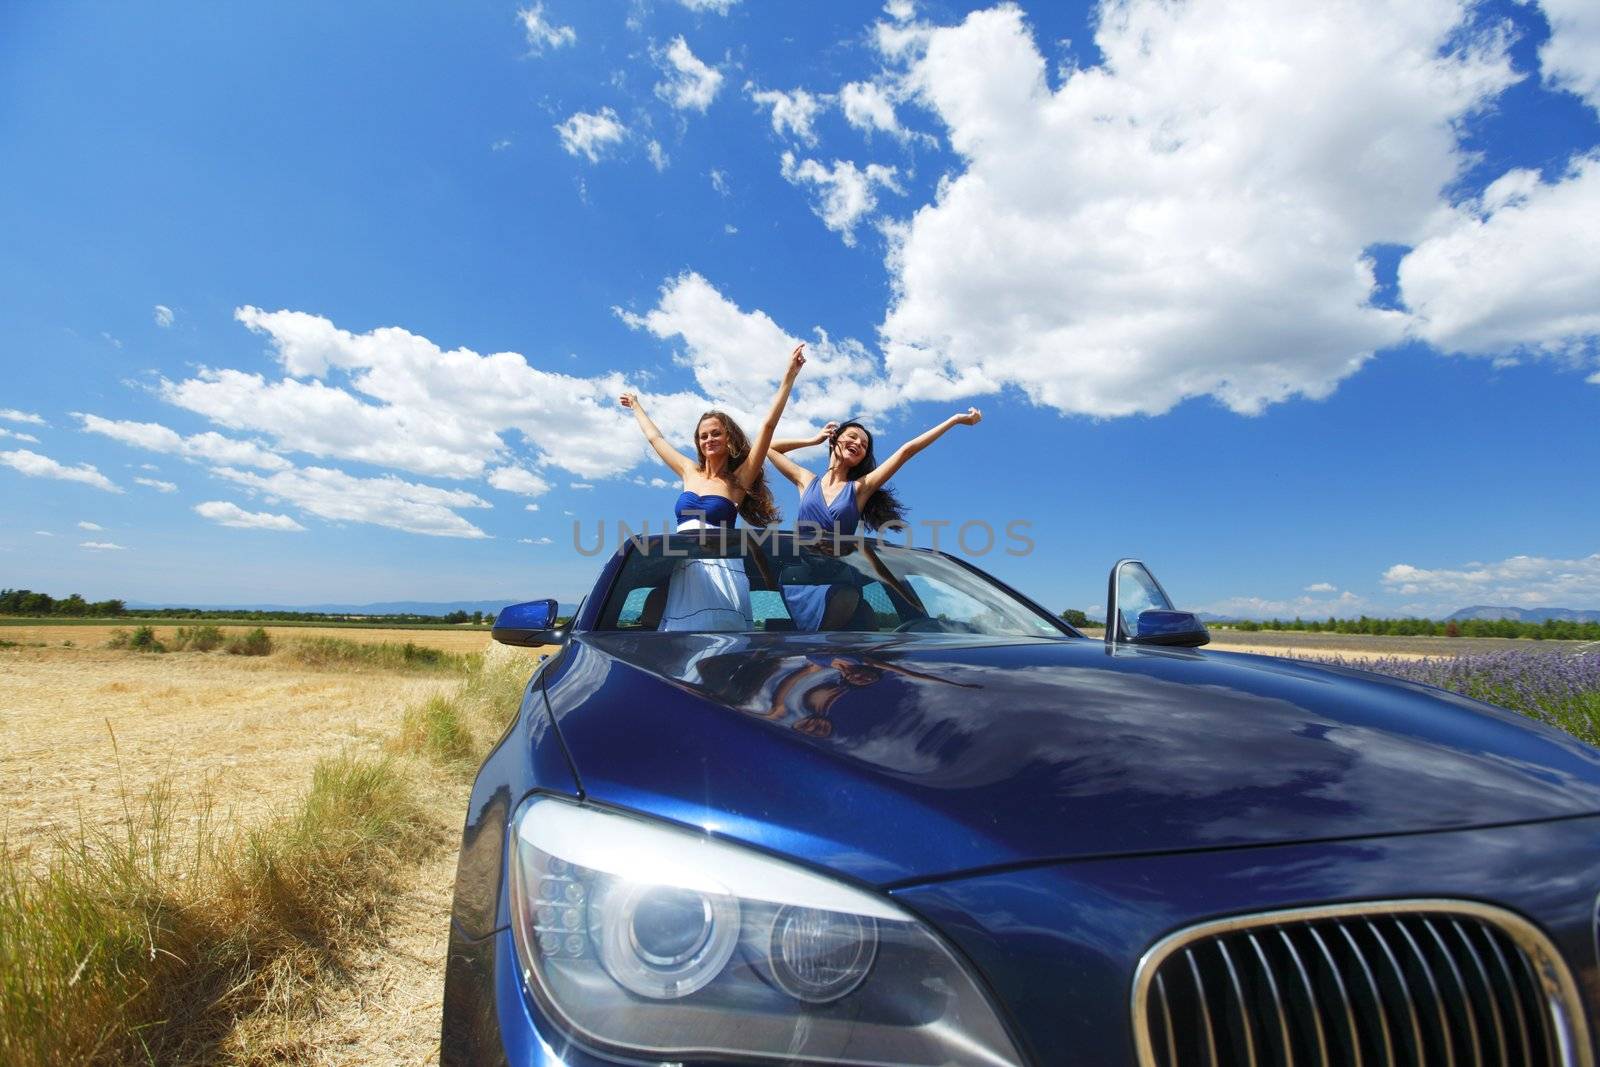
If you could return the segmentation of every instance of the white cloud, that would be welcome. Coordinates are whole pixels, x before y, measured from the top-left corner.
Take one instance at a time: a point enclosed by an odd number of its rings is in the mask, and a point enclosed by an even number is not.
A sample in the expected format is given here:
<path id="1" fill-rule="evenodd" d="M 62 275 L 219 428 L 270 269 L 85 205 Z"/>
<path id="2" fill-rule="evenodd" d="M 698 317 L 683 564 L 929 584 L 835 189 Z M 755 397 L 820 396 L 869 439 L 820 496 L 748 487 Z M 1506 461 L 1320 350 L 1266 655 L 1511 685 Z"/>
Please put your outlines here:
<path id="1" fill-rule="evenodd" d="M 813 210 L 829 229 L 839 233 L 847 246 L 855 244 L 855 226 L 877 206 L 875 188 L 882 187 L 898 193 L 902 191 L 896 180 L 896 168 L 873 163 L 860 170 L 852 162 L 835 160 L 830 169 L 812 158 L 797 162 L 793 153 L 785 151 L 781 160 L 781 172 L 787 181 L 798 186 L 811 185 L 820 196 Z"/>
<path id="2" fill-rule="evenodd" d="M 508 450 L 499 434 L 512 429 L 540 450 L 537 462 L 559 466 L 582 478 L 623 472 L 644 457 L 644 443 L 615 399 L 623 384 L 617 375 L 585 379 L 535 369 L 518 353 L 481 354 L 464 348 L 445 351 L 428 339 L 391 326 L 353 335 L 320 316 L 291 311 L 266 312 L 246 306 L 235 313 L 240 322 L 270 338 L 273 351 L 287 377 L 276 381 L 234 370 L 204 370 L 186 382 L 161 382 L 161 397 L 230 429 L 262 432 L 275 438 L 276 447 L 447 478 L 477 478 Z M 345 379 L 349 390 L 332 382 Z"/>
<path id="3" fill-rule="evenodd" d="M 209 501 L 195 505 L 193 510 L 210 521 L 229 527 L 272 530 L 290 532 L 302 532 L 306 529 L 291 517 L 263 512 L 247 512 L 234 503 L 222 501 Z"/>
<path id="4" fill-rule="evenodd" d="M 500 152 L 512 146 L 513 142 L 510 139 L 502 138 L 495 141 L 490 144 L 491 151 Z"/>
<path id="5" fill-rule="evenodd" d="M 541 53 L 547 48 L 558 48 L 575 43 L 576 35 L 572 27 L 555 25 L 545 17 L 543 3 L 535 3 L 529 8 L 518 10 L 517 17 L 524 29 L 527 42 L 532 53 Z"/>
<path id="6" fill-rule="evenodd" d="M 448 490 L 402 480 L 394 475 L 363 479 L 329 468 L 311 467 L 279 472 L 268 476 L 225 467 L 217 469 L 216 474 L 262 494 L 269 504 L 286 503 L 331 521 L 366 523 L 424 535 L 478 539 L 490 536 L 457 514 L 453 508 L 486 508 L 492 505 L 472 493 L 460 490 Z"/>
<path id="7" fill-rule="evenodd" d="M 814 145 L 817 140 L 813 127 L 813 121 L 826 102 L 802 89 L 796 89 L 791 93 L 775 90 L 754 91 L 750 93 L 751 99 L 759 105 L 771 107 L 771 124 L 775 133 L 783 135 L 786 131 L 805 144 Z M 746 85 L 747 91 L 753 87 Z"/>
<path id="8" fill-rule="evenodd" d="M 506 466 L 488 472 L 487 480 L 490 485 L 499 489 L 528 496 L 539 496 L 549 491 L 550 485 L 545 479 L 532 472 L 518 466 Z M 538 505 L 530 505 L 536 510 Z"/>
<path id="9" fill-rule="evenodd" d="M 1232 597 L 1200 606 L 1196 609 L 1221 616 L 1243 618 L 1307 618 L 1348 617 L 1354 612 L 1359 612 L 1366 604 L 1364 598 L 1347 591 L 1336 597 L 1314 597 L 1309 595 L 1286 599 L 1278 599 L 1249 596 Z M 1090 617 L 1096 617 L 1105 611 L 1103 606 L 1089 611 Z"/>
<path id="10" fill-rule="evenodd" d="M 685 272 L 664 283 L 657 305 L 643 316 L 615 309 L 626 324 L 664 339 L 681 339 L 686 348 L 678 361 L 692 369 L 696 383 L 718 408 L 727 409 L 747 427 L 763 415 L 798 338 L 783 329 L 761 310 L 744 311 L 697 273 Z M 893 390 L 879 378 L 877 365 L 863 346 L 854 340 L 834 341 L 819 329 L 807 346 L 807 361 L 786 411 L 785 422 L 792 427 L 838 417 L 841 411 L 881 411 L 899 402 Z M 700 396 L 689 393 L 647 397 L 653 418 L 671 435 L 674 426 L 686 433 L 705 405 Z"/>
<path id="11" fill-rule="evenodd" d="M 727 15 L 729 11 L 740 0 L 679 0 L 683 7 L 698 13 L 710 12 L 719 15 Z"/>
<path id="12" fill-rule="evenodd" d="M 1401 595 L 1432 598 L 1447 610 L 1476 605 L 1531 607 L 1585 607 L 1600 601 L 1600 553 L 1579 559 L 1551 559 L 1519 555 L 1493 563 L 1469 562 L 1457 568 L 1426 569 L 1403 563 L 1390 566 L 1382 576 L 1382 584 Z"/>
<path id="13" fill-rule="evenodd" d="M 1094 37 L 1105 63 L 1065 72 L 1055 90 L 1020 10 L 1009 5 L 974 13 L 957 27 L 896 29 L 880 23 L 879 48 L 906 65 L 900 88 L 938 117 L 964 167 L 941 183 L 936 200 L 893 229 L 890 262 L 895 298 L 879 334 L 892 380 L 911 398 L 948 398 L 1016 384 L 1039 404 L 1100 416 L 1164 412 L 1185 398 L 1209 396 L 1244 414 L 1293 396 L 1323 397 L 1375 352 L 1404 338 L 1406 314 L 1372 305 L 1376 279 L 1363 251 L 1376 242 L 1414 244 L 1467 160 L 1456 140 L 1457 123 L 1515 81 L 1501 27 L 1475 28 L 1461 3 L 1357 0 L 1338 5 L 1285 5 L 1272 0 L 1197 0 L 1179 5 L 1128 1 L 1104 6 Z"/>
<path id="14" fill-rule="evenodd" d="M 79 547 L 91 550 L 100 551 L 121 551 L 126 550 L 125 547 L 115 543 L 87 541 L 80 543 Z"/>
<path id="15" fill-rule="evenodd" d="M 1600 153 L 1575 159 L 1566 174 L 1552 183 L 1541 182 L 1535 170 L 1512 170 L 1492 183 L 1480 197 L 1456 207 L 1436 232 L 1403 258 L 1398 269 L 1402 297 L 1415 313 L 1417 335 L 1448 352 L 1496 356 L 1515 351 L 1576 358 L 1595 353 L 1600 331 L 1600 171 Z"/>
<path id="16" fill-rule="evenodd" d="M 524 506 L 524 511 L 535 512 L 540 511 L 540 505 L 537 503 L 529 503 Z"/>
<path id="17" fill-rule="evenodd" d="M 88 531 L 103 531 L 103 527 L 95 523 L 87 521 L 79 521 L 77 524 L 78 528 Z"/>
<path id="18" fill-rule="evenodd" d="M 10 430 L 0 426 L 0 437 L 7 437 L 26 442 L 33 443 L 39 443 L 39 439 L 34 435 L 22 432 Z"/>
<path id="19" fill-rule="evenodd" d="M 913 0 L 887 0 L 883 9 L 891 18 L 899 22 L 909 21 L 914 15 L 915 7 Z"/>
<path id="20" fill-rule="evenodd" d="M 1540 47 L 1539 58 L 1546 84 L 1554 88 L 1572 91 L 1586 101 L 1590 107 L 1600 111 L 1600 7 L 1591 0 L 1539 0 L 1551 27 L 1551 37 Z"/>
<path id="21" fill-rule="evenodd" d="M 903 132 L 897 119 L 892 101 L 882 87 L 871 82 L 852 82 L 844 86 L 839 92 L 839 102 L 845 117 L 851 126 L 867 131 L 878 130 L 898 135 Z"/>
<path id="22" fill-rule="evenodd" d="M 55 536 L 53 532 L 42 530 L 34 531 L 36 535 L 46 537 L 53 537 Z"/>
<path id="23" fill-rule="evenodd" d="M 48 457 L 26 450 L 0 451 L 0 464 L 11 467 L 26 476 L 58 479 L 83 483 L 108 492 L 123 493 L 122 489 L 113 483 L 90 464 L 68 467 Z"/>
<path id="24" fill-rule="evenodd" d="M 724 79 L 722 74 L 696 57 L 681 35 L 672 40 L 664 51 L 656 56 L 657 63 L 666 74 L 666 78 L 655 86 L 656 95 L 678 109 L 691 109 L 704 112 L 717 94 Z"/>
<path id="25" fill-rule="evenodd" d="M 14 409 L 0 409 L 0 420 L 47 426 L 47 422 L 39 415 Z"/>
<path id="26" fill-rule="evenodd" d="M 1337 591 L 1333 584 L 1325 582 L 1319 582 L 1305 587 L 1305 592 L 1313 594 L 1326 593 L 1332 593 Z"/>
<path id="27" fill-rule="evenodd" d="M 570 488 L 574 490 L 591 490 L 594 488 L 593 484 L 575 481 L 570 483 Z"/>
<path id="28" fill-rule="evenodd" d="M 713 169 L 708 174 L 709 179 L 715 191 L 720 195 L 725 196 L 729 195 L 729 190 L 725 173 L 719 170 Z"/>
<path id="29" fill-rule="evenodd" d="M 609 148 L 621 142 L 627 134 L 626 127 L 619 121 L 615 111 L 608 107 L 603 107 L 600 111 L 592 113 L 578 112 L 554 127 L 559 135 L 564 149 L 573 156 L 583 155 L 592 163 L 597 163 Z"/>
<path id="30" fill-rule="evenodd" d="M 176 484 L 161 480 L 142 477 L 135 477 L 133 481 L 138 484 L 151 488 L 163 493 L 171 493 L 177 490 Z"/>
<path id="31" fill-rule="evenodd" d="M 670 157 L 666 154 L 659 141 L 652 139 L 647 146 L 647 155 L 653 167 L 659 172 L 664 171 L 670 162 Z"/>
<path id="32" fill-rule="evenodd" d="M 164 305 L 158 304 L 153 307 L 153 319 L 157 326 L 164 328 L 169 328 L 174 324 L 175 315 L 172 309 Z"/>
<path id="33" fill-rule="evenodd" d="M 518 538 L 519 543 L 533 545 L 547 545 L 553 543 L 551 538 L 547 537 L 541 537 L 537 538 Z"/>
<path id="34" fill-rule="evenodd" d="M 74 412 L 86 431 L 109 437 L 120 442 L 154 451 L 179 455 L 213 464 L 256 467 L 269 470 L 282 470 L 291 466 L 289 461 L 254 442 L 235 440 L 211 431 L 184 437 L 162 424 L 107 419 L 91 414 Z"/>

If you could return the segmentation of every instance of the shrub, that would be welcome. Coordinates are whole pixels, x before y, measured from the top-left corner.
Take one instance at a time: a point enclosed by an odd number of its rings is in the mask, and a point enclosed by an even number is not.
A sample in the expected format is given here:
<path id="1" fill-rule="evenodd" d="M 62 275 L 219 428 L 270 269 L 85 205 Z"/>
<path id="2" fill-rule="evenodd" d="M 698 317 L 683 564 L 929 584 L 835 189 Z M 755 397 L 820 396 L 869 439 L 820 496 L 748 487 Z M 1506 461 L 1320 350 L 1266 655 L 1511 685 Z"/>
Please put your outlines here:
<path id="1" fill-rule="evenodd" d="M 297 638 L 288 649 L 288 656 L 311 667 L 371 667 L 388 670 L 451 671 L 467 671 L 478 657 L 453 653 L 408 641 L 403 644 L 387 642 L 360 642 L 334 637 Z"/>
<path id="2" fill-rule="evenodd" d="M 395 748 L 422 755 L 437 763 L 461 765 L 464 770 L 473 753 L 474 745 L 472 736 L 462 721 L 461 713 L 454 700 L 441 696 L 434 696 L 422 705 L 406 709 Z"/>
<path id="3" fill-rule="evenodd" d="M 242 635 L 237 635 L 228 641 L 225 650 L 228 654 L 251 656 L 264 656 L 272 653 L 272 640 L 263 627 L 257 627 Z"/>
<path id="4" fill-rule="evenodd" d="M 168 650 L 156 637 L 152 626 L 141 626 L 130 632 L 124 629 L 113 630 L 107 643 L 106 648 L 161 653 Z"/>
<path id="5" fill-rule="evenodd" d="M 206 624 L 193 627 L 180 627 L 176 630 L 173 640 L 173 650 L 190 650 L 204 652 L 213 650 L 222 646 L 226 640 L 223 630 L 214 625 Z"/>

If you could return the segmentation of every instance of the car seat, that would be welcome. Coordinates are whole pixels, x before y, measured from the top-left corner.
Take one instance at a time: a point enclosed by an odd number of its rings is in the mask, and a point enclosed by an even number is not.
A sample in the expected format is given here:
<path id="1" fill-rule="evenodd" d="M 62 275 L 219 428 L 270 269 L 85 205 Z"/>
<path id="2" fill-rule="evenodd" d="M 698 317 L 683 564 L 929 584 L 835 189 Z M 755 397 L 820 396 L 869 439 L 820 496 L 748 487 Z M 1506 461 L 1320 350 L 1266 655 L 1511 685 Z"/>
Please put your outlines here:
<path id="1" fill-rule="evenodd" d="M 661 585 L 652 588 L 646 597 L 639 618 L 639 625 L 641 629 L 655 630 L 659 628 L 667 599 L 667 585 Z"/>

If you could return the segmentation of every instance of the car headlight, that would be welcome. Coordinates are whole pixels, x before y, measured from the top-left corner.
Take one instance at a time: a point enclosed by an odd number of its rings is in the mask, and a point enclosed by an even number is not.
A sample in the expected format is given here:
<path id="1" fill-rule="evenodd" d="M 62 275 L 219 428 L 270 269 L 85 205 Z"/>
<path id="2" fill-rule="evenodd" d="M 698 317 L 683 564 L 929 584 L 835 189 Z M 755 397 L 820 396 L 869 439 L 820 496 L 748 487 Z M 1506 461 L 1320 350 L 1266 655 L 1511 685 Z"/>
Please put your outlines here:
<path id="1" fill-rule="evenodd" d="M 511 881 L 513 931 L 525 984 L 541 1004 L 571 1035 L 589 1044 L 656 1059 L 730 1056 L 852 1064 L 1019 1064 L 1020 1058 L 989 1002 L 965 968 L 923 924 L 888 900 L 756 852 L 667 825 L 548 797 L 526 801 L 514 820 Z"/>

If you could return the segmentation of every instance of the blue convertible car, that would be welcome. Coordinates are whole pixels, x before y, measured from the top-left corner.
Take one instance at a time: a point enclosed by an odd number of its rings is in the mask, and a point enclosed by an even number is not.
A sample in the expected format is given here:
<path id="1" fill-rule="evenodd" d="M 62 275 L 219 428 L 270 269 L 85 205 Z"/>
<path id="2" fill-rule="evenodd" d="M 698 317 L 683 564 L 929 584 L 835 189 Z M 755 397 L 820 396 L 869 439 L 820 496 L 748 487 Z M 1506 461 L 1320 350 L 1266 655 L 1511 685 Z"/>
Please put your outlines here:
<path id="1" fill-rule="evenodd" d="M 515 722 L 480 769 L 467 816 L 451 926 L 441 1047 L 445 1065 L 784 1063 L 863 1065 L 1595 1064 L 1592 1018 L 1600 1001 L 1596 906 L 1600 885 L 1600 752 L 1507 711 L 1426 687 L 1353 671 L 1202 650 L 1206 632 L 1133 560 L 1112 570 L 1105 641 L 1084 637 L 1017 592 L 953 557 L 865 539 L 810 544 L 793 533 L 755 532 L 635 539 L 610 560 L 566 631 L 556 631 L 553 600 L 508 608 L 496 623 L 497 640 L 561 646 L 532 676 Z M 696 567 L 739 581 L 750 625 L 732 633 L 661 630 L 667 599 Z"/>

